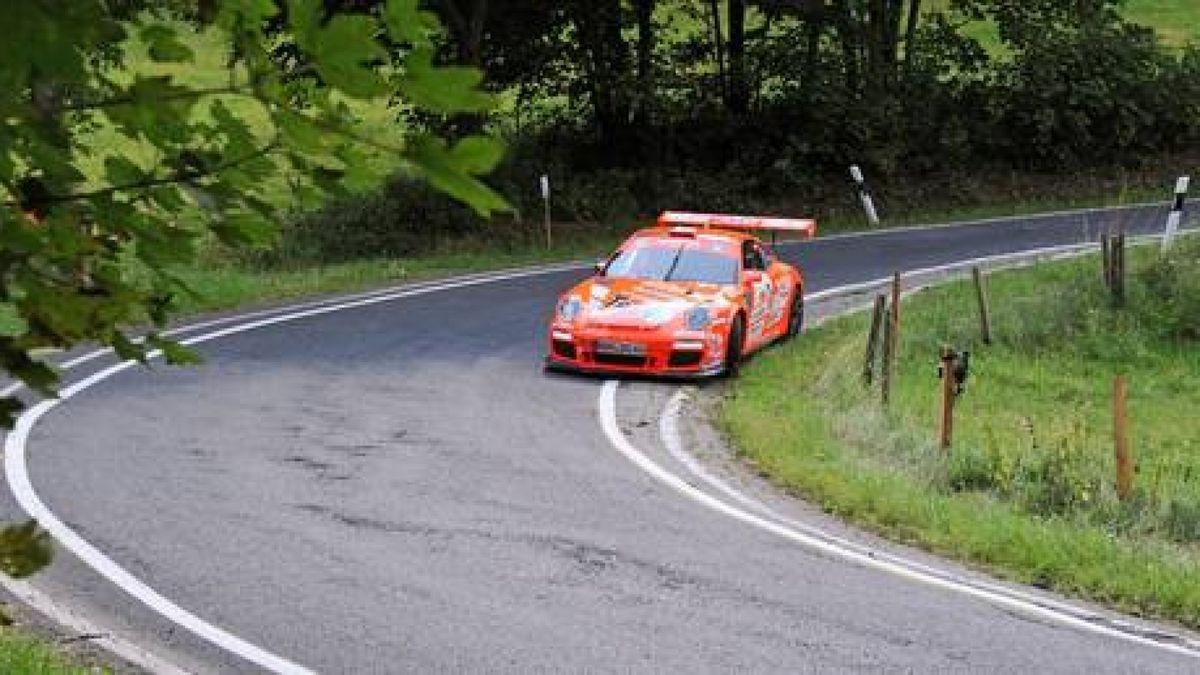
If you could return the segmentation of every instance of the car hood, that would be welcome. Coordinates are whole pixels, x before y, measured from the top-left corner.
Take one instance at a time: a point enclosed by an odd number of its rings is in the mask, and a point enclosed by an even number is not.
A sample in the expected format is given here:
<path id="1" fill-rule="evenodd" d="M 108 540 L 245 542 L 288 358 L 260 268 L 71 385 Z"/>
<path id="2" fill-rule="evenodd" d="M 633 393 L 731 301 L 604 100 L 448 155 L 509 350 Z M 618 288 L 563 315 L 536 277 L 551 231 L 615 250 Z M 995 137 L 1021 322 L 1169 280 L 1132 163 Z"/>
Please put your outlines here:
<path id="1" fill-rule="evenodd" d="M 735 287 L 693 282 L 669 282 L 598 277 L 581 283 L 570 294 L 579 297 L 583 304 L 583 311 L 579 320 L 589 325 L 601 327 L 652 329 L 683 321 L 687 312 L 695 307 L 706 306 L 716 311 L 730 306 L 731 295 L 736 293 Z"/>

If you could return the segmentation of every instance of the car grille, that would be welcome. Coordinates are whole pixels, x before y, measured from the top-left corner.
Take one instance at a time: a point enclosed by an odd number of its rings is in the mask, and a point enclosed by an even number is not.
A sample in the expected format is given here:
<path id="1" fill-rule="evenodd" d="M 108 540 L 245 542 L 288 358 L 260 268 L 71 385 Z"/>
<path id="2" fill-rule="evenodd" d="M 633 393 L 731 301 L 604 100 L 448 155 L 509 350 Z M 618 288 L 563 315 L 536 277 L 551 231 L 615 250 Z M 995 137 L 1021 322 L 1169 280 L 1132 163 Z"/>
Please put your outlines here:
<path id="1" fill-rule="evenodd" d="M 594 356 L 596 363 L 600 364 L 630 367 L 644 367 L 647 362 L 647 357 L 643 356 L 638 356 L 598 353 Z"/>
<path id="2" fill-rule="evenodd" d="M 567 341 L 553 340 L 553 350 L 556 356 L 568 359 L 576 359 L 576 350 L 574 344 Z"/>
<path id="3" fill-rule="evenodd" d="M 702 355 L 701 351 L 673 351 L 669 358 L 669 367 L 694 367 L 699 365 Z"/>

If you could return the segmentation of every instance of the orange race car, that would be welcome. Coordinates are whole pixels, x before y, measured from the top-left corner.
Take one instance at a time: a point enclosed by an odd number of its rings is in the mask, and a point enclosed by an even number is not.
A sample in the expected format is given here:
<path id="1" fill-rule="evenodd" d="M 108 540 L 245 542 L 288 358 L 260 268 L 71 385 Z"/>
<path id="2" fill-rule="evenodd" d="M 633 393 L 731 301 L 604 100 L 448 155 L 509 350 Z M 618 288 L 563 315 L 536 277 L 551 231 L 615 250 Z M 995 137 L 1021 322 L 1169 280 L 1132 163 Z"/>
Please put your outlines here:
<path id="1" fill-rule="evenodd" d="M 595 274 L 561 295 L 549 328 L 548 368 L 592 372 L 685 376 L 735 375 L 742 357 L 776 340 L 798 334 L 803 323 L 803 277 L 799 269 L 778 260 L 771 249 L 751 233 L 755 231 L 795 232 L 811 238 L 815 232 L 814 220 L 665 212 L 655 226 L 635 232 L 609 259 L 597 264 Z"/>

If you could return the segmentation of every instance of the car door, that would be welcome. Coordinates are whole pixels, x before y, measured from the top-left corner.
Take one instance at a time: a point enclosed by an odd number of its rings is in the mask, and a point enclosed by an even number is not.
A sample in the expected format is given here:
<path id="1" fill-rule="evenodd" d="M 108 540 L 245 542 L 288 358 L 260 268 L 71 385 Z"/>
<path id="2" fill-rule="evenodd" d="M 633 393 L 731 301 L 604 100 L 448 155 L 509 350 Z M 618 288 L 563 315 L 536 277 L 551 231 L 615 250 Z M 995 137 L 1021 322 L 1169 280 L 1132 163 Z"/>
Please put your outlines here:
<path id="1" fill-rule="evenodd" d="M 746 299 L 748 319 L 746 350 L 753 350 L 771 337 L 770 329 L 772 328 L 771 318 L 775 294 L 775 283 L 768 268 L 768 263 L 761 247 L 755 241 L 744 241 L 742 254 L 743 284 Z"/>

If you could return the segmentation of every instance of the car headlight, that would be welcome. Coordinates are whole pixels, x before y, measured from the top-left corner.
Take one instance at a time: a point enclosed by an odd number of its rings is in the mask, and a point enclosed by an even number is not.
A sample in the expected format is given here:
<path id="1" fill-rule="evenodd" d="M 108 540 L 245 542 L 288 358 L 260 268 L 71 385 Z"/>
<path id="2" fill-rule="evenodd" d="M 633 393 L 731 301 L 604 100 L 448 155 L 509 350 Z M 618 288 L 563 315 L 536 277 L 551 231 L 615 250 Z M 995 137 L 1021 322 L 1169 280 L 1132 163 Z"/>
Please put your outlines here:
<path id="1" fill-rule="evenodd" d="M 707 307 L 696 307 L 688 311 L 686 315 L 686 325 L 688 330 L 697 331 L 705 329 L 711 322 L 711 316 Z"/>
<path id="2" fill-rule="evenodd" d="M 582 300 L 577 296 L 571 296 L 560 300 L 556 312 L 559 320 L 565 322 L 572 322 L 579 316 L 583 308 Z"/>

